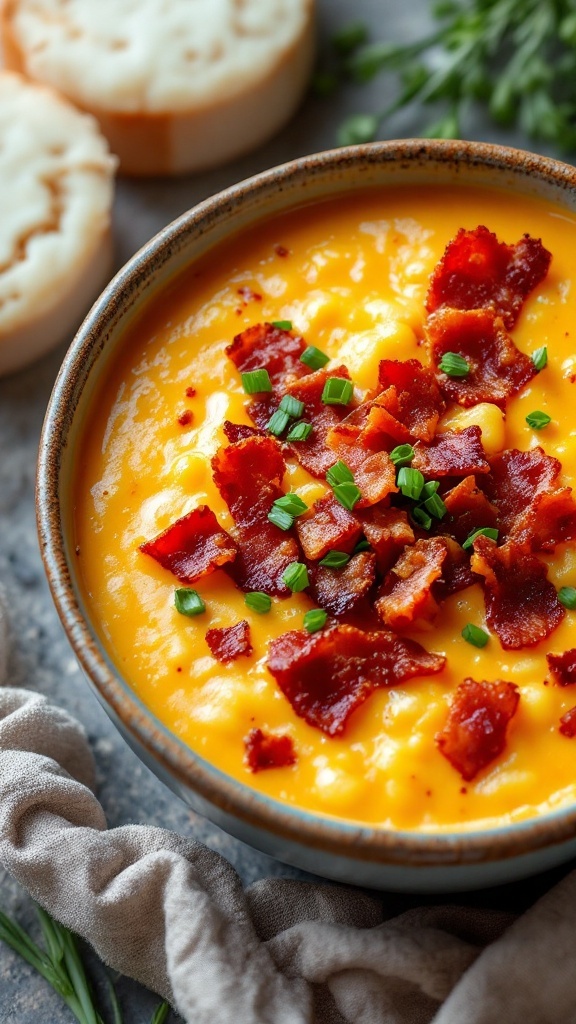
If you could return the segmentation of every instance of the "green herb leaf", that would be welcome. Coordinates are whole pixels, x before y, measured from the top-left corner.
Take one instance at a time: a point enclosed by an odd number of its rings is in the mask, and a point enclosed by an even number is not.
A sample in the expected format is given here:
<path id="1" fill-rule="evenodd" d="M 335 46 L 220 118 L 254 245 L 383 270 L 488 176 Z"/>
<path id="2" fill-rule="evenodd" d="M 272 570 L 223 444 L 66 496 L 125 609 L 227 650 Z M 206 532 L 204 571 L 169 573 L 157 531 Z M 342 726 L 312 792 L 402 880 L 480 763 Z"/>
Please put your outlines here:
<path id="1" fill-rule="evenodd" d="M 289 530 L 293 525 L 294 521 L 294 517 L 283 509 L 273 505 L 267 516 L 268 520 L 283 531 Z"/>
<path id="2" fill-rule="evenodd" d="M 490 638 L 488 633 L 479 627 L 471 623 L 468 623 L 461 632 L 462 637 L 470 644 L 478 648 L 483 648 L 488 642 Z"/>
<path id="3" fill-rule="evenodd" d="M 177 611 L 181 614 L 192 617 L 206 612 L 206 606 L 196 589 L 184 587 L 176 590 L 174 596 L 174 603 Z"/>
<path id="4" fill-rule="evenodd" d="M 531 358 L 534 365 L 537 370 L 540 371 L 546 367 L 548 359 L 547 352 L 547 347 L 543 346 L 535 350 L 532 354 Z"/>
<path id="5" fill-rule="evenodd" d="M 463 357 L 456 353 L 450 352 L 446 352 L 442 357 L 439 364 L 439 369 L 449 377 L 458 378 L 467 376 L 470 371 L 470 367 L 468 362 Z"/>
<path id="6" fill-rule="evenodd" d="M 360 491 L 354 483 L 346 482 L 335 485 L 333 489 L 334 496 L 341 505 L 351 512 L 362 496 Z"/>
<path id="7" fill-rule="evenodd" d="M 303 623 L 304 627 L 309 633 L 313 633 L 321 629 L 325 626 L 328 617 L 326 611 L 319 609 L 313 609 L 305 613 Z"/>
<path id="8" fill-rule="evenodd" d="M 261 591 L 247 592 L 245 598 L 245 603 L 248 608 L 260 614 L 268 613 L 271 609 L 272 602 L 270 596 Z"/>
<path id="9" fill-rule="evenodd" d="M 285 413 L 290 417 L 294 419 L 298 419 L 303 415 L 305 407 L 305 403 L 289 395 L 285 395 L 282 399 L 279 408 L 279 410 Z"/>
<path id="10" fill-rule="evenodd" d="M 397 478 L 397 485 L 404 496 L 415 500 L 419 500 L 424 484 L 424 477 L 420 471 L 403 465 L 399 470 Z"/>
<path id="11" fill-rule="evenodd" d="M 368 540 L 364 538 L 357 543 L 353 551 L 353 556 L 364 551 L 368 551 L 372 550 L 371 546 Z"/>
<path id="12" fill-rule="evenodd" d="M 353 394 L 353 384 L 349 379 L 334 377 L 327 380 L 322 391 L 321 400 L 324 404 L 335 405 L 348 405 L 352 398 Z"/>
<path id="13" fill-rule="evenodd" d="M 280 320 L 278 321 L 272 321 L 271 326 L 281 330 L 287 331 L 291 331 L 293 328 L 292 322 L 289 320 Z"/>
<path id="14" fill-rule="evenodd" d="M 339 146 L 346 146 L 366 143 L 372 141 L 376 138 L 378 131 L 380 119 L 378 116 L 369 114 L 356 114 L 346 119 L 340 126 L 337 133 L 337 142 Z"/>
<path id="15" fill-rule="evenodd" d="M 467 550 L 472 548 L 476 538 L 480 536 L 485 536 L 495 541 L 498 539 L 498 529 L 494 528 L 480 528 L 471 532 L 462 545 L 463 549 Z"/>
<path id="16" fill-rule="evenodd" d="M 300 361 L 302 362 L 314 370 L 320 369 L 328 363 L 330 357 L 315 346 L 307 346 L 300 357 Z"/>
<path id="17" fill-rule="evenodd" d="M 282 579 L 286 586 L 293 592 L 298 592 L 302 591 L 309 586 L 309 580 L 307 568 L 304 563 L 292 562 L 287 568 L 283 574 Z"/>
<path id="18" fill-rule="evenodd" d="M 341 569 L 346 566 L 350 559 L 350 555 L 336 550 L 328 552 L 326 556 L 320 560 L 319 565 L 322 566 L 333 569 Z"/>
<path id="19" fill-rule="evenodd" d="M 252 394 L 268 392 L 272 392 L 272 386 L 268 372 L 265 368 L 255 370 L 242 373 L 241 378 L 244 391 L 248 394 Z"/>
<path id="20" fill-rule="evenodd" d="M 278 409 L 273 413 L 265 428 L 276 437 L 280 437 L 289 424 L 290 418 L 287 412 Z"/>
<path id="21" fill-rule="evenodd" d="M 394 465 L 399 467 L 405 465 L 409 465 L 413 459 L 415 454 L 414 448 L 409 444 L 403 444 L 394 448 L 390 453 L 390 458 Z"/>
<path id="22" fill-rule="evenodd" d="M 576 608 L 576 588 L 567 586 L 564 586 L 558 592 L 558 599 L 563 606 L 571 610 Z"/>
<path id="23" fill-rule="evenodd" d="M 368 40 L 368 29 L 365 23 L 359 22 L 354 22 L 346 25 L 335 34 L 332 39 L 332 45 L 339 55 L 343 56 L 347 56 Z"/>
<path id="24" fill-rule="evenodd" d="M 525 417 L 527 423 L 532 429 L 539 430 L 545 428 L 551 421 L 551 417 L 546 413 L 539 411 L 534 411 Z"/>
<path id="25" fill-rule="evenodd" d="M 288 493 L 279 498 L 274 501 L 273 506 L 286 512 L 293 517 L 299 516 L 308 511 L 308 507 L 304 501 L 295 493 Z"/>
<path id="26" fill-rule="evenodd" d="M 302 421 L 301 422 L 294 424 L 291 428 L 287 436 L 287 441 L 294 442 L 306 441 L 312 432 L 313 428 L 312 424 Z"/>
<path id="27" fill-rule="evenodd" d="M 354 482 L 354 477 L 352 472 L 348 466 L 341 460 L 339 460 L 326 472 L 326 480 L 331 487 L 334 487 L 339 484 L 347 482 L 352 483 Z"/>

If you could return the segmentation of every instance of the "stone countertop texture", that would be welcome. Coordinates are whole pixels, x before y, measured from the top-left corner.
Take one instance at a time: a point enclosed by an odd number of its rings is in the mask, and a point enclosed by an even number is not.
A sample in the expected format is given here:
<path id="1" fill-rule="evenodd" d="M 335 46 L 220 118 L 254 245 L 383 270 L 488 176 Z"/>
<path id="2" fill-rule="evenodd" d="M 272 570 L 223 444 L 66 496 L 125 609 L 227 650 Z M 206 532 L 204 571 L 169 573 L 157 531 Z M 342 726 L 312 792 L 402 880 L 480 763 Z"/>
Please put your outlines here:
<path id="1" fill-rule="evenodd" d="M 164 827 L 198 839 L 229 858 L 247 884 L 265 876 L 304 877 L 301 873 L 252 850 L 194 814 L 144 767 L 121 739 L 86 684 L 57 618 L 44 575 L 37 543 L 34 508 L 34 484 L 37 447 L 45 409 L 66 345 L 29 369 L 0 381 L 0 579 L 8 595 L 13 639 L 9 683 L 36 689 L 66 708 L 83 723 L 91 740 L 98 765 L 100 798 L 111 826 L 134 822 Z M 364 87 L 349 86 L 328 101 L 308 96 L 296 117 L 275 140 L 238 162 L 202 175 L 179 179 L 119 180 L 114 219 L 118 267 L 163 226 L 202 199 L 253 174 L 293 158 L 334 146 L 336 128 L 343 116 L 355 112 L 377 112 L 389 103 L 385 76 Z M 359 0 L 352 6 L 345 0 L 319 0 L 319 52 L 327 52 L 333 31 L 355 19 L 366 22 L 374 39 L 410 40 L 426 32 L 427 0 L 411 0 L 403 5 L 390 0 Z M 44 981 L 6 947 L 0 944 L 0 1024 L 65 1024 L 73 1017 Z M 147 1024 L 159 999 L 126 978 L 116 984 L 127 1024 Z M 550 876 L 500 891 L 468 897 L 485 905 L 522 907 L 529 904 L 554 878 Z M 0 869 L 0 907 L 26 927 L 36 928 L 31 899 Z M 471 137 L 530 148 L 528 140 L 477 120 L 467 134 Z M 423 124 L 416 111 L 398 114 L 380 137 L 406 137 L 419 134 Z M 105 974 L 88 952 L 87 957 L 97 990 L 105 994 Z M 402 910 L 422 899 L 383 896 L 392 907 Z"/>

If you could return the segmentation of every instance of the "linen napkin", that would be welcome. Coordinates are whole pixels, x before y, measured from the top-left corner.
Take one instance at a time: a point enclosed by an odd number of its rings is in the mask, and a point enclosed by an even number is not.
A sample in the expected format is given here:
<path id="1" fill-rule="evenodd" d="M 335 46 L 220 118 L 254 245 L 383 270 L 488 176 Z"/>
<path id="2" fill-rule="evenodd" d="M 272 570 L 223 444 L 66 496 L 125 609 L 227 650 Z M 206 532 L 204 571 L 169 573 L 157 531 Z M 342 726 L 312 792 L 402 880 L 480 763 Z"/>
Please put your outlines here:
<path id="1" fill-rule="evenodd" d="M 198 842 L 158 828 L 135 825 L 107 829 L 103 810 L 93 792 L 94 762 L 81 725 L 38 693 L 5 685 L 0 691 L 0 863 L 57 919 L 89 941 L 107 964 L 165 996 L 190 1024 L 442 1024 L 571 1024 L 576 1021 L 576 873 L 567 877 L 521 917 L 502 911 L 433 904 L 394 915 L 393 900 L 346 887 L 276 879 L 257 883 L 245 891 L 230 863 Z M 0 683 L 6 681 L 6 623 L 0 599 Z"/>

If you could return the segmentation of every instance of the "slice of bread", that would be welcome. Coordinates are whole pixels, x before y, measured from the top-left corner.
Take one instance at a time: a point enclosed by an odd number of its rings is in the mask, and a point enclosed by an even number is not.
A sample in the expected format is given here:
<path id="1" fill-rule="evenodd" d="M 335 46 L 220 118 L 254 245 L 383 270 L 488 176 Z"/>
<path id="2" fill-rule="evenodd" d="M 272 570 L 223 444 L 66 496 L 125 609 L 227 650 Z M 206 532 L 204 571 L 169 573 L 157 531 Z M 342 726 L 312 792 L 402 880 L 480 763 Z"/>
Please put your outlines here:
<path id="1" fill-rule="evenodd" d="M 0 70 L 0 375 L 19 369 L 70 336 L 110 275 L 112 260 L 110 220 L 115 162 L 93 118 L 78 111 L 50 88 L 30 83 L 20 75 Z"/>
<path id="2" fill-rule="evenodd" d="M 35 80 L 52 85 L 83 109 L 96 115 L 113 151 L 119 156 L 121 172 L 134 175 L 179 174 L 213 167 L 254 148 L 280 129 L 293 113 L 301 99 L 311 71 L 314 52 L 314 0 L 83 0 L 4 0 L 0 22 L 6 65 Z"/>

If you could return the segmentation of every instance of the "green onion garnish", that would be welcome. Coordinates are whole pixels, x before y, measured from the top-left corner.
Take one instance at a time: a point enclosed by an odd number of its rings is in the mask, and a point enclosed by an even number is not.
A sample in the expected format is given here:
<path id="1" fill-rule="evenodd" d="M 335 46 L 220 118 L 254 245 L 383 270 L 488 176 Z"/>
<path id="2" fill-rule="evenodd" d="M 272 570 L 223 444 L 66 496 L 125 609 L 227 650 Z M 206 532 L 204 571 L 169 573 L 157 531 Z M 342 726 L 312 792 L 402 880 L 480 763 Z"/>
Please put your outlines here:
<path id="1" fill-rule="evenodd" d="M 305 407 L 305 403 L 289 395 L 284 395 L 280 404 L 279 409 L 293 419 L 298 419 L 303 415 Z"/>
<path id="2" fill-rule="evenodd" d="M 291 442 L 306 441 L 312 432 L 313 428 L 312 424 L 302 421 L 292 426 L 287 436 L 287 440 Z"/>
<path id="3" fill-rule="evenodd" d="M 341 569 L 350 561 L 350 555 L 336 550 L 333 550 L 328 552 L 326 556 L 320 560 L 319 565 L 322 566 L 333 569 Z"/>
<path id="4" fill-rule="evenodd" d="M 362 496 L 360 491 L 354 483 L 344 482 L 334 486 L 333 491 L 335 497 L 341 505 L 351 512 Z"/>
<path id="5" fill-rule="evenodd" d="M 470 365 L 463 357 L 456 353 L 448 352 L 443 355 L 438 368 L 448 376 L 453 377 L 466 377 L 470 371 Z"/>
<path id="6" fill-rule="evenodd" d="M 551 421 L 551 417 L 547 414 L 541 411 L 534 411 L 525 417 L 527 423 L 532 429 L 539 430 L 547 426 Z"/>
<path id="7" fill-rule="evenodd" d="M 464 550 L 472 548 L 476 538 L 480 536 L 485 536 L 496 541 L 498 538 L 498 529 L 494 528 L 480 528 L 471 532 L 462 545 Z"/>
<path id="8" fill-rule="evenodd" d="M 371 550 L 371 546 L 368 540 L 364 538 L 357 543 L 353 551 L 353 556 L 364 551 Z"/>
<path id="9" fill-rule="evenodd" d="M 394 465 L 399 467 L 410 463 L 414 457 L 415 452 L 413 447 L 408 444 L 403 444 L 394 448 L 390 453 L 390 458 Z"/>
<path id="10" fill-rule="evenodd" d="M 264 367 L 256 370 L 242 373 L 241 378 L 244 391 L 248 394 L 252 394 L 266 392 L 272 392 L 272 386 L 268 372 Z"/>
<path id="11" fill-rule="evenodd" d="M 349 468 L 342 460 L 338 460 L 326 473 L 326 479 L 329 485 L 333 487 L 346 482 L 353 483 L 354 481 L 353 473 Z"/>
<path id="12" fill-rule="evenodd" d="M 407 497 L 415 500 L 419 500 L 424 484 L 424 477 L 420 471 L 405 466 L 400 468 L 397 478 L 397 484 L 402 494 Z"/>
<path id="13" fill-rule="evenodd" d="M 576 608 L 576 588 L 572 587 L 562 587 L 558 592 L 558 599 L 563 606 L 571 610 Z"/>
<path id="14" fill-rule="evenodd" d="M 303 623 L 304 627 L 309 633 L 313 633 L 323 628 L 327 620 L 327 612 L 321 609 L 312 609 L 304 615 Z"/>
<path id="15" fill-rule="evenodd" d="M 469 622 L 463 629 L 461 633 L 463 639 L 472 645 L 478 648 L 483 648 L 488 642 L 490 638 L 488 633 L 479 627 Z"/>
<path id="16" fill-rule="evenodd" d="M 279 508 L 293 517 L 298 516 L 309 510 L 306 504 L 296 493 L 288 493 L 277 499 L 273 503 L 273 507 Z"/>
<path id="17" fill-rule="evenodd" d="M 323 352 L 315 346 L 307 346 L 300 357 L 300 361 L 302 362 L 314 370 L 324 367 L 329 361 L 329 357 Z"/>
<path id="18" fill-rule="evenodd" d="M 309 580 L 307 568 L 305 564 L 297 562 L 293 562 L 287 568 L 283 574 L 282 579 L 286 586 L 293 592 L 299 592 L 305 589 L 309 584 Z"/>
<path id="19" fill-rule="evenodd" d="M 292 322 L 289 320 L 280 320 L 276 321 L 272 321 L 270 325 L 280 330 L 291 331 L 292 329 Z"/>
<path id="20" fill-rule="evenodd" d="M 290 418 L 288 414 L 280 409 L 278 409 L 273 414 L 266 426 L 266 429 L 271 433 L 277 437 L 280 437 L 290 422 Z"/>
<path id="21" fill-rule="evenodd" d="M 438 490 L 440 485 L 440 481 L 436 480 L 426 482 L 422 488 L 421 497 L 420 495 L 422 501 L 433 496 Z"/>
<path id="22" fill-rule="evenodd" d="M 446 505 L 438 495 L 434 493 L 424 501 L 424 506 L 429 513 L 436 518 L 441 519 L 443 518 L 447 511 Z"/>
<path id="23" fill-rule="evenodd" d="M 192 588 L 180 588 L 175 591 L 174 598 L 174 603 L 177 611 L 182 614 L 191 617 L 201 614 L 207 610 L 204 602 L 196 590 Z"/>
<path id="24" fill-rule="evenodd" d="M 539 372 L 547 366 L 547 348 L 548 347 L 544 346 L 539 348 L 533 352 L 531 358 L 534 365 Z"/>
<path id="25" fill-rule="evenodd" d="M 411 510 L 412 517 L 417 524 L 425 530 L 429 530 L 432 525 L 432 519 L 423 508 L 417 507 Z"/>
<path id="26" fill-rule="evenodd" d="M 293 526 L 294 518 L 293 516 L 277 506 L 273 505 L 267 516 L 268 520 L 285 532 Z"/>
<path id="27" fill-rule="evenodd" d="M 353 394 L 353 383 L 347 379 L 335 377 L 327 379 L 322 392 L 321 400 L 324 404 L 339 405 L 348 405 L 352 398 Z"/>
<path id="28" fill-rule="evenodd" d="M 264 614 L 270 611 L 272 603 L 270 596 L 261 591 L 256 591 L 254 592 L 250 592 L 245 595 L 245 603 L 248 608 L 260 614 Z"/>

